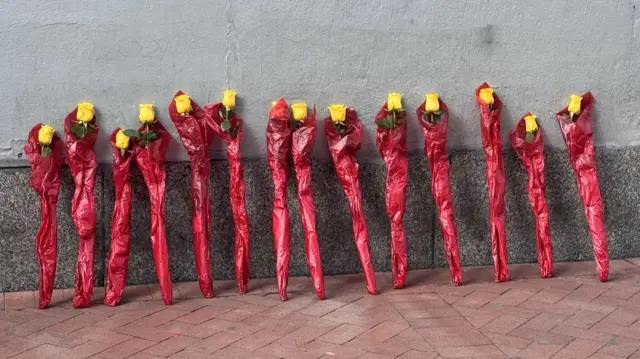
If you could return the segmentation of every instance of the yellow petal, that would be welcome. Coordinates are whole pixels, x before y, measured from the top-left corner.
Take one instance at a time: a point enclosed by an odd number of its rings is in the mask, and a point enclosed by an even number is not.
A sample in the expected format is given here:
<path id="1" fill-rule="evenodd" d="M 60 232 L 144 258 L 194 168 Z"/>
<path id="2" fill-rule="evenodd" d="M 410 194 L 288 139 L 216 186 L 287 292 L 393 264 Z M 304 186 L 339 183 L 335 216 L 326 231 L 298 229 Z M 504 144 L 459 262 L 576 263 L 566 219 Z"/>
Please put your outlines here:
<path id="1" fill-rule="evenodd" d="M 126 136 L 124 132 L 124 131 L 121 130 L 117 132 L 115 142 L 116 148 L 124 150 L 128 149 L 130 141 L 130 137 Z"/>
<path id="2" fill-rule="evenodd" d="M 38 134 L 38 142 L 43 145 L 50 145 L 52 141 L 55 130 L 52 126 L 44 125 L 39 129 Z"/>
<path id="3" fill-rule="evenodd" d="M 154 122 L 155 118 L 155 114 L 153 104 L 140 104 L 139 107 L 139 121 L 144 124 L 149 124 Z"/>
<path id="4" fill-rule="evenodd" d="M 235 98 L 237 94 L 235 91 L 231 90 L 225 90 L 223 94 L 223 98 L 222 103 L 224 107 L 228 110 L 235 108 Z"/>
<path id="5" fill-rule="evenodd" d="M 95 113 L 94 106 L 90 103 L 84 102 L 77 105 L 77 113 L 76 117 L 78 121 L 87 123 L 91 121 L 94 117 Z"/>
<path id="6" fill-rule="evenodd" d="M 437 93 L 430 93 L 425 96 L 425 111 L 428 112 L 436 112 L 440 110 L 439 97 Z"/>
<path id="7" fill-rule="evenodd" d="M 340 123 L 345 121 L 346 119 L 346 108 L 344 105 L 340 104 L 334 104 L 329 107 L 329 108 L 331 119 L 334 122 Z"/>
<path id="8" fill-rule="evenodd" d="M 401 104 L 402 95 L 398 93 L 392 93 L 388 95 L 387 105 L 387 109 L 390 111 L 401 111 L 402 109 L 402 102 Z"/>
<path id="9" fill-rule="evenodd" d="M 534 132 L 538 130 L 538 126 L 536 120 L 536 116 L 534 115 L 529 115 L 524 117 L 525 121 L 525 131 L 528 132 Z"/>
<path id="10" fill-rule="evenodd" d="M 175 100 L 176 108 L 177 112 L 182 114 L 187 113 L 192 111 L 192 108 L 191 101 L 188 95 L 184 94 L 181 94 L 183 95 L 176 96 L 174 100 Z"/>
<path id="11" fill-rule="evenodd" d="M 291 105 L 292 110 L 294 119 L 301 122 L 305 120 L 307 117 L 307 104 L 305 103 L 296 103 Z"/>
<path id="12" fill-rule="evenodd" d="M 581 106 L 582 96 L 572 95 L 570 97 L 570 102 L 568 106 L 568 111 L 571 113 L 575 114 L 579 114 L 581 111 Z"/>
<path id="13" fill-rule="evenodd" d="M 487 105 L 491 105 L 494 104 L 494 96 L 493 94 L 494 92 L 492 88 L 485 88 L 480 90 L 479 95 L 480 99 Z"/>

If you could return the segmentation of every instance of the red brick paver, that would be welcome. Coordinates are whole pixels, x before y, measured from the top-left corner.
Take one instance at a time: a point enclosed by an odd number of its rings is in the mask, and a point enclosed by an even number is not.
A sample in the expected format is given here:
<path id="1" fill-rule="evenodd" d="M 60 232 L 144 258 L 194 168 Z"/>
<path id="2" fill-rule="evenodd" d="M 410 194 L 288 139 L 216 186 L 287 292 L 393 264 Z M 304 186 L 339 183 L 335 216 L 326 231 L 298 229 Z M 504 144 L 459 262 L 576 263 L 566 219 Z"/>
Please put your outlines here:
<path id="1" fill-rule="evenodd" d="M 0 358 L 130 358 L 137 359 L 172 358 L 255 358 L 259 359 L 376 358 L 430 359 L 437 358 L 588 358 L 593 359 L 640 358 L 640 259 L 611 261 L 610 283 L 598 283 L 593 263 L 557 263 L 558 277 L 539 279 L 536 265 L 511 265 L 513 278 L 507 283 L 493 283 L 490 268 L 465 268 L 465 282 L 459 287 L 450 286 L 447 269 L 410 271 L 408 288 L 394 291 L 389 273 L 376 273 L 379 296 L 365 294 L 363 278 L 358 275 L 326 277 L 327 301 L 316 300 L 310 279 L 291 278 L 289 301 L 280 302 L 274 280 L 251 280 L 249 293 L 242 296 L 236 294 L 235 285 L 232 281 L 215 282 L 216 298 L 202 298 L 197 283 L 177 283 L 174 287 L 174 305 L 167 307 L 162 303 L 157 285 L 128 286 L 121 304 L 114 308 L 101 305 L 103 287 L 95 289 L 93 306 L 83 309 L 72 309 L 72 290 L 55 290 L 51 307 L 45 310 L 36 310 L 38 292 L 0 293 Z"/>

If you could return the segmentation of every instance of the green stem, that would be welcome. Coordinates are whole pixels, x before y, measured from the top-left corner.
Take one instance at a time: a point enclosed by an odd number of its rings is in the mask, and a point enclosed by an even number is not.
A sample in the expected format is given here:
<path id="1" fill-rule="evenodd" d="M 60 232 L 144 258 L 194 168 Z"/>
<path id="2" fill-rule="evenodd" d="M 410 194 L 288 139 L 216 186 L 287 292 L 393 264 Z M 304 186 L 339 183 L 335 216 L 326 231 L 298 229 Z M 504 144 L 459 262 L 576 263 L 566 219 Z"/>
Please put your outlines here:
<path id="1" fill-rule="evenodd" d="M 396 125 L 396 112 L 394 111 L 392 111 L 392 126 L 390 127 L 394 128 Z"/>

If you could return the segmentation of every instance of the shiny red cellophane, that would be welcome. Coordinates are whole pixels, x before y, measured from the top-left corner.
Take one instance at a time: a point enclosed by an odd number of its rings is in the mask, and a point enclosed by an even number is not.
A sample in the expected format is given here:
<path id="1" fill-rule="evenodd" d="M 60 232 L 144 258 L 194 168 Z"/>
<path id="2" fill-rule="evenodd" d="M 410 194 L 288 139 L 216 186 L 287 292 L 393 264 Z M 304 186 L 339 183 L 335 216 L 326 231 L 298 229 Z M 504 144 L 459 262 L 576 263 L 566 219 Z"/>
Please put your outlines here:
<path id="1" fill-rule="evenodd" d="M 63 146 L 62 141 L 54 134 L 50 147 L 51 153 L 44 158 L 41 154 L 42 147 L 38 141 L 38 133 L 43 124 L 39 123 L 30 130 L 24 150 L 31 166 L 32 172 L 29 183 L 40 198 L 41 223 L 36 238 L 36 252 L 40 268 L 38 305 L 41 310 L 49 305 L 52 295 L 54 285 L 57 259 L 57 217 L 56 210 L 60 186 Z"/>
<path id="2" fill-rule="evenodd" d="M 582 97 L 581 110 L 574 122 L 570 119 L 567 107 L 557 113 L 556 117 L 569 153 L 569 158 L 575 173 L 578 191 L 582 201 L 592 241 L 596 266 L 600 281 L 604 282 L 608 280 L 609 265 L 607 235 L 605 226 L 603 204 L 598 182 L 595 149 L 593 143 L 593 135 L 590 115 L 595 100 L 589 91 Z"/>

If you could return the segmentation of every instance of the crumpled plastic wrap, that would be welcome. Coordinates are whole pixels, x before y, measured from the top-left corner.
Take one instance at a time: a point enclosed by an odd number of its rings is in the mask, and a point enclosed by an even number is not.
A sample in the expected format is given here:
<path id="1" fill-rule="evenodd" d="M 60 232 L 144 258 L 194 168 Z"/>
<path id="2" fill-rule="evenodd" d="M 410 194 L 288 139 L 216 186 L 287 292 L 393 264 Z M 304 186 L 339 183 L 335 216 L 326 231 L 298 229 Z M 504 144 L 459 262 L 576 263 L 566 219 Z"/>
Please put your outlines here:
<path id="1" fill-rule="evenodd" d="M 376 295 L 375 275 L 370 256 L 369 247 L 368 232 L 363 211 L 361 193 L 358 177 L 358 164 L 355 155 L 362 145 L 363 137 L 363 130 L 362 125 L 354 108 L 347 108 L 346 116 L 347 133 L 343 136 L 333 128 L 330 116 L 325 119 L 325 135 L 331 156 L 333 160 L 338 179 L 348 201 L 352 219 L 354 238 L 366 282 L 367 292 L 372 295 Z"/>
<path id="2" fill-rule="evenodd" d="M 298 197 L 300 205 L 300 214 L 305 236 L 305 251 L 308 263 L 309 272 L 318 298 L 321 300 L 325 299 L 324 281 L 320 250 L 317 236 L 316 227 L 315 205 L 313 200 L 313 196 L 311 182 L 311 166 L 310 157 L 315 143 L 316 133 L 316 110 L 315 106 L 311 115 L 306 118 L 292 134 L 292 143 L 291 147 L 293 159 L 293 163 L 296 173 L 297 181 Z"/>
<path id="3" fill-rule="evenodd" d="M 595 100 L 590 92 L 583 96 L 581 104 L 582 110 L 575 120 L 575 122 L 568 118 L 569 114 L 567 107 L 557 113 L 556 117 L 569 153 L 569 158 L 576 175 L 577 188 L 582 201 L 592 240 L 595 260 L 600 281 L 604 282 L 608 280 L 609 265 L 607 237 L 604 218 L 603 204 L 597 178 L 596 155 L 593 143 L 593 135 L 590 114 Z"/>
<path id="4" fill-rule="evenodd" d="M 231 128 L 235 130 L 235 137 L 232 136 L 230 132 L 222 130 L 221 125 L 223 119 L 220 112 L 225 108 L 221 103 L 204 106 L 208 125 L 212 131 L 218 134 L 227 145 L 227 157 L 229 164 L 229 194 L 234 223 L 235 233 L 235 247 L 234 262 L 237 286 L 240 294 L 246 293 L 248 288 L 250 257 L 250 243 L 248 219 L 245 203 L 245 182 L 240 149 L 243 136 L 243 121 L 238 117 L 234 111 L 229 114 L 229 120 L 231 124 Z"/>
<path id="5" fill-rule="evenodd" d="M 116 306 L 121 300 L 126 282 L 129 255 L 130 253 L 130 229 L 132 198 L 132 193 L 130 181 L 130 166 L 135 154 L 132 152 L 122 154 L 120 149 L 116 147 L 116 135 L 121 129 L 117 127 L 111 135 L 109 140 L 112 146 L 113 160 L 113 178 L 115 189 L 115 200 L 111 226 L 111 239 L 110 250 L 106 269 L 107 273 L 105 289 L 104 305 Z"/>
<path id="6" fill-rule="evenodd" d="M 213 131 L 207 123 L 205 112 L 199 107 L 195 101 L 191 100 L 192 111 L 184 115 L 177 112 L 175 101 L 175 97 L 183 95 L 183 91 L 177 91 L 168 108 L 170 117 L 176 128 L 189 157 L 192 171 L 191 184 L 191 193 L 193 209 L 192 219 L 193 241 L 195 260 L 199 286 L 204 297 L 209 298 L 213 297 L 212 264 L 211 266 L 209 229 L 210 219 L 210 201 L 208 189 L 208 183 L 211 165 L 208 152 L 208 148 L 213 138 Z"/>
<path id="7" fill-rule="evenodd" d="M 492 109 L 479 98 L 479 91 L 490 86 L 484 82 L 476 91 L 476 99 L 480 112 L 482 143 L 486 161 L 486 175 L 489 195 L 492 254 L 494 262 L 494 273 L 496 282 L 503 282 L 508 280 L 507 255 L 504 204 L 505 186 L 505 175 L 503 159 L 503 148 L 500 127 L 500 122 L 503 105 L 498 96 L 494 94 L 495 102 Z"/>
<path id="8" fill-rule="evenodd" d="M 151 240 L 155 266 L 162 298 L 165 305 L 172 305 L 172 289 L 171 276 L 169 270 L 169 255 L 165 227 L 165 186 L 166 174 L 164 168 L 165 154 L 170 141 L 171 141 L 171 136 L 165 129 L 159 121 L 155 121 L 149 126 L 149 130 L 157 132 L 157 139 L 153 141 L 146 147 L 141 147 L 138 142 L 134 145 L 136 162 L 143 176 L 149 192 L 151 208 Z M 138 131 L 145 131 L 145 126 L 143 125 Z"/>
<path id="9" fill-rule="evenodd" d="M 403 221 L 406 205 L 406 196 L 408 184 L 408 166 L 406 136 L 407 129 L 406 112 L 402 111 L 396 115 L 396 121 L 403 121 L 393 129 L 376 128 L 376 145 L 387 169 L 387 173 L 385 185 L 385 195 L 386 209 L 391 225 L 391 265 L 394 289 L 404 288 L 408 267 L 406 236 Z M 387 110 L 386 101 L 374 120 L 376 124 L 391 115 Z"/>
<path id="10" fill-rule="evenodd" d="M 272 218 L 272 228 L 274 239 L 274 247 L 276 259 L 276 277 L 279 295 L 283 301 L 287 299 L 287 289 L 290 258 L 290 217 L 287 205 L 287 183 L 289 175 L 288 160 L 291 147 L 291 138 L 290 117 L 288 105 L 284 99 L 280 99 L 272 106 L 269 116 L 266 133 L 268 162 L 274 185 L 274 194 Z"/>
<path id="11" fill-rule="evenodd" d="M 450 164 L 446 147 L 447 139 L 448 115 L 448 107 L 443 101 L 439 100 L 440 106 L 440 110 L 443 111 L 439 121 L 435 124 L 425 122 L 422 118 L 422 113 L 425 106 L 425 101 L 418 107 L 416 114 L 423 134 L 425 138 L 425 155 L 427 156 L 432 177 L 432 192 L 436 206 L 437 206 L 445 254 L 449 267 L 453 285 L 458 286 L 462 280 L 462 273 L 460 263 L 457 234 L 452 197 L 450 186 Z"/>
<path id="12" fill-rule="evenodd" d="M 99 131 L 97 127 L 81 139 L 77 139 L 71 131 L 71 127 L 77 123 L 77 107 L 66 117 L 64 125 L 66 148 L 66 160 L 74 180 L 75 186 L 71 209 L 73 222 L 79 236 L 78 255 L 75 274 L 75 288 L 73 302 L 74 308 L 81 308 L 89 306 L 93 295 L 94 277 L 94 254 L 96 223 L 96 209 L 94 191 L 97 164 L 94 149 L 94 145 L 97 139 Z M 90 125 L 96 125 L 95 117 L 90 121 Z"/>
<path id="13" fill-rule="evenodd" d="M 527 113 L 518 123 L 514 129 L 510 134 L 510 141 L 512 146 L 521 162 L 529 177 L 527 188 L 529 198 L 536 221 L 536 244 L 540 274 L 542 278 L 546 278 L 551 277 L 553 269 L 553 262 L 552 243 L 550 238 L 549 225 L 549 212 L 546 197 L 544 170 L 545 165 L 544 158 L 544 142 L 541 130 L 536 131 L 532 141 L 528 143 L 525 138 L 526 134 L 525 119 L 523 119 L 531 113 Z"/>
<path id="14" fill-rule="evenodd" d="M 43 124 L 39 123 L 30 130 L 24 150 L 31 166 L 32 172 L 29 183 L 40 198 L 41 223 L 36 238 L 36 252 L 40 267 L 38 308 L 43 309 L 49 305 L 53 293 L 57 260 L 57 217 L 56 210 L 59 193 L 62 161 L 63 143 L 55 134 L 50 145 L 51 153 L 45 157 L 41 156 L 41 146 L 38 140 L 38 133 Z"/>

